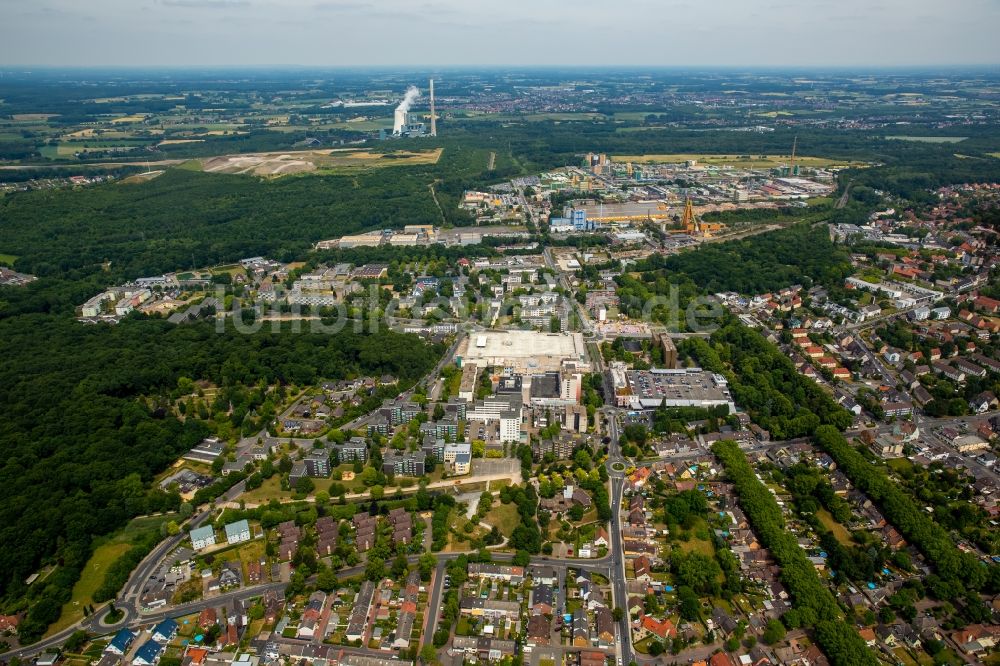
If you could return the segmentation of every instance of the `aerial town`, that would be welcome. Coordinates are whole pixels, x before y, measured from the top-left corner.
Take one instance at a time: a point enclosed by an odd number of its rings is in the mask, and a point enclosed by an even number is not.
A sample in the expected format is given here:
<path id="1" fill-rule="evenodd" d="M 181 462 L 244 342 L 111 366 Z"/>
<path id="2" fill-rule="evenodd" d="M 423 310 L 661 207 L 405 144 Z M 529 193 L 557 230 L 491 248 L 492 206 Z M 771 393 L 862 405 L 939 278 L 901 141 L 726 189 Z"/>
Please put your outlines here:
<path id="1" fill-rule="evenodd" d="M 774 231 L 769 225 L 746 229 L 703 220 L 712 212 L 813 205 L 831 192 L 830 173 L 784 165 L 764 172 L 657 164 L 647 169 L 588 154 L 589 168 L 572 167 L 463 194 L 460 206 L 475 213 L 476 226 L 446 230 L 421 224 L 316 242 L 316 255 L 360 248 L 454 248 L 459 259 L 283 262 L 257 256 L 229 264 L 135 279 L 100 293 L 78 307 L 79 321 L 97 325 L 153 316 L 176 326 L 240 316 L 237 307 L 307 321 L 378 309 L 392 328 L 448 347 L 435 369 L 407 389 L 393 376 L 362 376 L 295 388 L 260 432 L 225 432 L 202 439 L 156 478 L 157 488 L 180 496 L 181 509 L 105 611 L 84 617 L 69 645 L 49 638 L 33 649 L 41 665 L 93 657 L 102 665 L 314 663 L 386 666 L 409 660 L 584 665 L 637 663 L 658 655 L 695 664 L 825 663 L 824 652 L 800 623 L 799 582 L 781 575 L 794 555 L 857 627 L 854 636 L 885 661 L 929 658 L 927 643 L 974 660 L 989 654 L 1000 627 L 989 622 L 989 601 L 969 598 L 957 609 L 927 587 L 942 584 L 934 553 L 923 550 L 911 528 L 895 523 L 858 466 L 886 465 L 884 476 L 933 516 L 956 516 L 959 551 L 972 562 L 1000 561 L 993 525 L 999 510 L 997 395 L 1000 302 L 982 292 L 995 279 L 996 233 L 961 217 L 969 198 L 997 199 L 996 187 L 948 187 L 933 192 L 939 203 L 923 211 L 876 210 L 865 223 L 811 231 L 843 260 L 837 277 L 766 291 L 717 291 L 707 299 L 732 313 L 723 330 L 739 328 L 772 348 L 784 382 L 842 416 L 847 453 L 801 436 L 795 421 L 762 418 L 743 374 L 659 320 L 629 314 L 630 275 L 715 243 L 750 242 Z M 744 503 L 757 483 L 796 550 L 791 556 Z M 171 410 L 205 410 L 209 387 L 190 384 L 175 395 Z M 550 196 L 583 190 L 588 198 L 553 207 Z M 647 173 L 700 186 L 643 185 Z M 533 243 L 539 225 L 567 245 Z M 515 252 L 484 252 L 486 238 Z M 6 616 L 12 650 L 18 616 Z M 756 473 L 740 479 L 735 456 Z M 571 238 L 602 239 L 577 248 Z"/>
<path id="2" fill-rule="evenodd" d="M 626 666 L 846 666 L 1000 664 L 1000 81 L 992 71 L 955 74 L 726 73 L 436 72 L 164 73 L 158 76 L 8 72 L 0 66 L 0 446 L 0 666 Z M 153 4 L 228 16 L 236 2 Z"/>

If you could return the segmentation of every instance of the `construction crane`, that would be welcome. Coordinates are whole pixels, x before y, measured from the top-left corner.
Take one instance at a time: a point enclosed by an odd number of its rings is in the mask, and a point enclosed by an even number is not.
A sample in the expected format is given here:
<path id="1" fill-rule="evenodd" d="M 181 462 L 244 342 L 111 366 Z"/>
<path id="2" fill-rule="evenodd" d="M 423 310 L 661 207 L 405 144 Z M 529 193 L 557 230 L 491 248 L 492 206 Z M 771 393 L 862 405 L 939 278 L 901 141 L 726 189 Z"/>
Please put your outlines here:
<path id="1" fill-rule="evenodd" d="M 797 135 L 795 135 L 793 139 L 793 147 L 791 155 L 790 164 L 789 175 L 792 176 L 796 175 L 795 168 L 795 157 L 797 145 Z"/>

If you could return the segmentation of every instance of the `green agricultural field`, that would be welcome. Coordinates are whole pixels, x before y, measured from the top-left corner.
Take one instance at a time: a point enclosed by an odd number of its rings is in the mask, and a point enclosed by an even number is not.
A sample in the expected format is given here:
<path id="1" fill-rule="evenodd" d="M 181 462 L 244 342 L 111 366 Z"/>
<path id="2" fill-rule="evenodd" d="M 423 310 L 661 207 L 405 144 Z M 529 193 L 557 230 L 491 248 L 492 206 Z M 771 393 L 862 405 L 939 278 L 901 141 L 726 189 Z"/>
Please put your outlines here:
<path id="1" fill-rule="evenodd" d="M 931 136 L 892 135 L 894 136 L 886 136 L 885 139 L 925 143 L 939 144 L 958 143 L 966 140 L 968 137 Z"/>
<path id="2" fill-rule="evenodd" d="M 394 121 L 390 118 L 379 119 L 349 121 L 333 123 L 327 126 L 331 128 L 357 131 L 361 132 L 374 131 L 381 129 L 391 129 Z"/>
<path id="3" fill-rule="evenodd" d="M 664 130 L 666 126 L 660 125 L 646 125 L 642 126 L 624 126 L 615 128 L 615 132 L 626 133 Z"/>
<path id="4" fill-rule="evenodd" d="M 100 141 L 75 141 L 71 142 L 63 142 L 53 145 L 42 146 L 39 151 L 42 156 L 51 159 L 60 159 L 71 158 L 78 153 L 89 153 L 98 152 L 112 148 L 123 148 L 140 147 L 147 144 L 143 142 Z"/>
<path id="5" fill-rule="evenodd" d="M 599 113 L 579 113 L 569 112 L 567 113 L 547 113 L 531 114 L 523 116 L 524 119 L 532 122 L 547 121 L 556 121 L 560 122 L 567 121 L 586 121 L 605 120 L 607 117 Z"/>
<path id="6" fill-rule="evenodd" d="M 485 113 L 462 116 L 456 119 L 464 121 L 488 121 L 497 122 L 516 121 L 539 122 L 553 121 L 558 122 L 585 121 L 605 120 L 609 117 L 599 113 L 581 112 L 567 112 L 561 113 L 510 114 L 493 114 Z"/>
<path id="7" fill-rule="evenodd" d="M 648 115 L 655 115 L 661 112 L 656 111 L 638 111 L 636 112 L 615 112 L 613 116 L 615 121 L 644 121 Z"/>

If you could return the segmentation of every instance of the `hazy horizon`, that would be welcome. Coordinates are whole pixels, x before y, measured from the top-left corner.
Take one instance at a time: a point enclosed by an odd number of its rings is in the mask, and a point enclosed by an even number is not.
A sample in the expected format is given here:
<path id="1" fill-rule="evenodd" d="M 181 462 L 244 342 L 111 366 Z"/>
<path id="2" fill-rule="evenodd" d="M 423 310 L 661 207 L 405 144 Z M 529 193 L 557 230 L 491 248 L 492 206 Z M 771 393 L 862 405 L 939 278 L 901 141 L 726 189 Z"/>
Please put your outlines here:
<path id="1" fill-rule="evenodd" d="M 17 0 L 0 0 L 5 19 L 0 25 L 0 67 L 317 68 L 443 67 L 456 68 L 523 67 L 713 68 L 832 69 L 848 67 L 888 68 L 991 67 L 1000 62 L 995 30 L 1000 24 L 1000 3 L 996 0 L 957 0 L 951 3 L 892 0 L 795 3 L 784 0 L 756 2 L 722 0 L 709 4 L 680 0 L 664 3 L 646 0 L 615 3 L 581 0 L 571 6 L 551 0 L 510 0 L 502 5 L 452 0 L 405 1 L 323 0 L 92 0 L 84 5 L 74 0 L 39 0 L 28 5 Z"/>

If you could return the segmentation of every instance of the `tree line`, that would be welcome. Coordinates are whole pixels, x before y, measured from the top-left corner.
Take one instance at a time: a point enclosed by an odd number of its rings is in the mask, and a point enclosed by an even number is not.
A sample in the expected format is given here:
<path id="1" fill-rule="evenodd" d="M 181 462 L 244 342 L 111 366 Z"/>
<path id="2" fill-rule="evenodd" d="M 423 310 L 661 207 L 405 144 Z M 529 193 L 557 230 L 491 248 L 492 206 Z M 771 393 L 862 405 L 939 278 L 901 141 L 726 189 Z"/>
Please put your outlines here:
<path id="1" fill-rule="evenodd" d="M 798 372 L 788 357 L 756 331 L 742 324 L 734 317 L 728 316 L 723 325 L 712 334 L 709 341 L 699 338 L 688 338 L 681 343 L 679 351 L 693 358 L 703 368 L 725 376 L 735 401 L 747 410 L 754 422 L 769 431 L 773 439 L 789 439 L 812 434 L 822 423 L 831 424 L 840 429 L 846 429 L 852 422 L 852 415 L 840 406 L 814 382 Z"/>
<path id="2" fill-rule="evenodd" d="M 907 541 L 917 548 L 934 568 L 942 584 L 951 590 L 939 589 L 935 595 L 945 599 L 959 597 L 966 589 L 979 590 L 987 587 L 1000 591 L 1000 566 L 982 564 L 975 554 L 960 551 L 946 529 L 934 521 L 893 481 L 881 470 L 869 462 L 857 451 L 851 447 L 841 433 L 828 424 L 817 429 L 814 439 L 817 445 L 829 454 L 853 484 L 868 495 L 882 510 L 887 520 L 897 528 Z"/>
<path id="3" fill-rule="evenodd" d="M 849 251 L 832 243 L 826 225 L 797 224 L 788 228 L 756 235 L 748 238 L 701 246 L 695 251 L 666 256 L 657 254 L 637 263 L 636 269 L 640 271 L 659 271 L 667 275 L 678 273 L 685 275 L 701 288 L 710 293 L 733 291 L 745 294 L 759 294 L 778 290 L 797 283 L 808 289 L 814 284 L 840 284 L 852 271 Z"/>
<path id="4" fill-rule="evenodd" d="M 781 510 L 765 485 L 757 479 L 753 469 L 735 442 L 725 440 L 714 443 L 712 450 L 724 465 L 727 477 L 734 485 L 742 507 L 755 532 L 780 566 L 782 582 L 789 588 L 793 601 L 793 608 L 782 617 L 787 626 L 813 628 L 817 643 L 835 666 L 878 665 L 878 661 L 855 630 L 843 621 L 843 613 L 832 593 L 820 580 L 815 569 L 799 546 L 793 534 L 788 531 Z"/>

